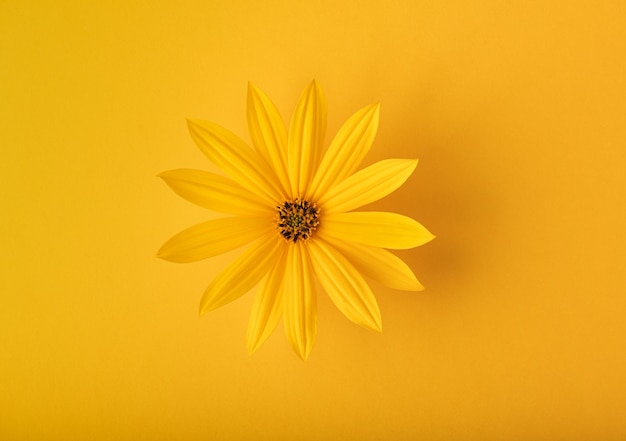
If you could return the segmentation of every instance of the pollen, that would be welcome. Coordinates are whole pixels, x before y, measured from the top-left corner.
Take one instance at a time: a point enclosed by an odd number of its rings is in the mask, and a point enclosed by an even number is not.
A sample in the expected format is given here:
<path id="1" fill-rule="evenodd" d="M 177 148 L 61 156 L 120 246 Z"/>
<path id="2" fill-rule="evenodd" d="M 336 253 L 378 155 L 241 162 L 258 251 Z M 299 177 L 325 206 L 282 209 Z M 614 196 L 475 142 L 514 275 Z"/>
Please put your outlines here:
<path id="1" fill-rule="evenodd" d="M 295 243 L 299 240 L 306 241 L 312 236 L 319 224 L 319 219 L 320 211 L 314 203 L 297 198 L 292 201 L 286 201 L 281 205 L 277 206 L 276 225 L 281 235 L 284 239 Z"/>

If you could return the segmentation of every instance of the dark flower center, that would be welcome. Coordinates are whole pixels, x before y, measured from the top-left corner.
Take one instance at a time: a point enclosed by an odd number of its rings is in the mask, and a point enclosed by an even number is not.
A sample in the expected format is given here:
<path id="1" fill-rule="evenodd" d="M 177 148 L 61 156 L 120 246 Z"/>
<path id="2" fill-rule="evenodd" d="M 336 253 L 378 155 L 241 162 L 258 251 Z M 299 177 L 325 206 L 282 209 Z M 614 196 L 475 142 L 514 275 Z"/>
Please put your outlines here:
<path id="1" fill-rule="evenodd" d="M 319 224 L 319 217 L 320 211 L 314 203 L 297 198 L 292 201 L 285 201 L 283 204 L 276 207 L 277 211 L 277 227 L 281 235 L 288 241 L 292 241 L 295 243 L 299 240 L 308 240 L 312 235 Z"/>

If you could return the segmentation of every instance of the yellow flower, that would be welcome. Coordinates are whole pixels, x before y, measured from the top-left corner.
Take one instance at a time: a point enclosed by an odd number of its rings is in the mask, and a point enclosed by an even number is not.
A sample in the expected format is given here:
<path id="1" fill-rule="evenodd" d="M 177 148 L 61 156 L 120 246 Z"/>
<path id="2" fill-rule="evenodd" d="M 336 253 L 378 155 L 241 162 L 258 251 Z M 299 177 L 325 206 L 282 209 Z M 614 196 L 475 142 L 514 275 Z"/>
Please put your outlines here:
<path id="1" fill-rule="evenodd" d="M 407 264 L 385 249 L 409 249 L 430 241 L 434 236 L 415 220 L 399 214 L 383 212 L 356 212 L 352 210 L 384 197 L 402 185 L 416 167 L 417 159 L 387 159 L 356 171 L 372 144 L 378 127 L 379 104 L 371 105 L 356 112 L 341 128 L 323 155 L 323 144 L 326 127 L 326 108 L 324 96 L 317 82 L 313 81 L 302 94 L 288 131 L 275 105 L 262 91 L 249 83 L 247 119 L 254 150 L 230 131 L 210 122 L 189 119 L 188 126 L 193 140 L 208 158 L 224 172 L 225 176 L 198 170 L 180 169 L 165 172 L 159 175 L 179 195 L 197 205 L 233 216 L 208 221 L 182 231 L 166 242 L 158 252 L 158 257 L 175 262 L 191 262 L 215 256 L 251 243 L 243 253 L 210 283 L 200 302 L 200 314 L 222 306 L 238 298 L 260 282 L 253 305 L 247 333 L 247 349 L 252 354 L 273 331 L 282 316 L 289 343 L 302 359 L 308 358 L 316 336 L 316 279 L 340 311 L 353 322 L 373 330 L 381 331 L 381 316 L 376 300 L 363 275 L 395 289 L 417 291 L 423 289 Z"/>

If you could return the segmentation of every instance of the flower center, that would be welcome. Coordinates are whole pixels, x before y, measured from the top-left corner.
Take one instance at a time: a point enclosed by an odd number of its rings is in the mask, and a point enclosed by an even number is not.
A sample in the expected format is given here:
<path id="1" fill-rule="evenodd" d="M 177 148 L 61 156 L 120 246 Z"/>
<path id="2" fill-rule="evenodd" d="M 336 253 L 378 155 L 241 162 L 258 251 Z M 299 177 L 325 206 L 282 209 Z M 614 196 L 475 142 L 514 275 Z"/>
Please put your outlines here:
<path id="1" fill-rule="evenodd" d="M 276 207 L 277 211 L 276 222 L 277 227 L 281 235 L 288 241 L 292 241 L 295 243 L 299 240 L 308 240 L 312 235 L 319 224 L 319 217 L 320 211 L 314 203 L 297 198 L 292 201 L 285 201 L 283 204 Z"/>

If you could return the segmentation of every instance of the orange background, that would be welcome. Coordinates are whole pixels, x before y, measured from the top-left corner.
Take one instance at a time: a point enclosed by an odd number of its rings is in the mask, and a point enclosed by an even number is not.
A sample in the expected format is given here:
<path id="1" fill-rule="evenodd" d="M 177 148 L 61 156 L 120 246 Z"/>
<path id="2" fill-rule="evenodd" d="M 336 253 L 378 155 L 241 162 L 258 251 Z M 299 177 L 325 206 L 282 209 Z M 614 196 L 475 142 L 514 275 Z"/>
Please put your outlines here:
<path id="1" fill-rule="evenodd" d="M 626 8 L 624 2 L 381 1 L 59 2 L 1 0 L 0 5 L 0 177 L 1 181 L 0 438 L 10 440 L 254 439 L 259 440 L 455 440 L 626 439 L 625 287 L 626 283 Z M 436 240 L 420 248 L 399 253 L 411 266 L 427 289 L 419 293 L 396 292 L 373 284 L 384 317 L 382 335 L 353 326 L 323 295 L 319 301 L 318 340 L 306 364 L 290 348 L 281 328 L 250 358 L 244 342 L 252 295 L 198 319 L 197 306 L 205 286 L 238 252 L 194 264 L 177 265 L 154 258 L 157 248 L 173 234 L 212 215 L 179 198 L 154 176 L 173 167 L 212 169 L 186 132 L 186 116 L 212 120 L 248 139 L 245 121 L 246 85 L 250 79 L 272 97 L 288 119 L 300 92 L 315 77 L 325 90 L 329 106 L 328 140 L 351 113 L 372 102 L 382 102 L 380 132 L 366 163 L 388 157 L 420 157 L 418 170 L 399 191 L 371 207 L 412 215 L 438 236 Z"/>

